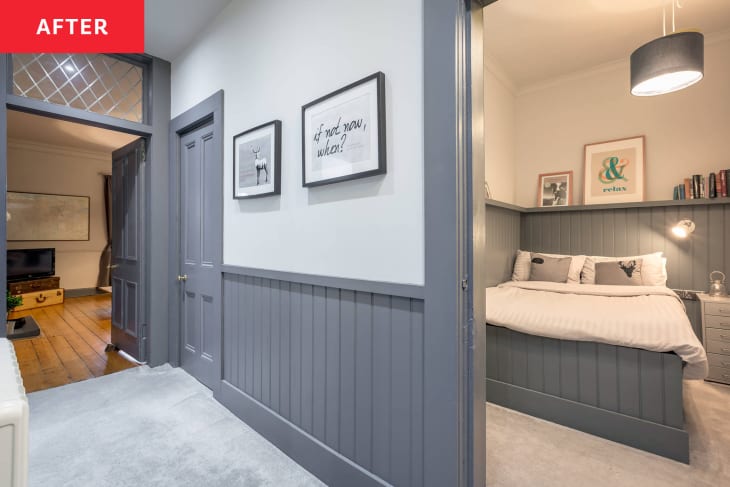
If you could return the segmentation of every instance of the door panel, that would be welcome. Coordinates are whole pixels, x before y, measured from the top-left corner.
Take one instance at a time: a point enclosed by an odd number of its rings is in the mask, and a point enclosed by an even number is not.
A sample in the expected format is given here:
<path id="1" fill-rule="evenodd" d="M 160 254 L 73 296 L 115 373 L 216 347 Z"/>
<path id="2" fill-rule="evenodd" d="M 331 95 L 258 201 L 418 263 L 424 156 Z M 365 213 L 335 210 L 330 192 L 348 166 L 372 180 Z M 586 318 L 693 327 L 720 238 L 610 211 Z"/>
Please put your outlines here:
<path id="1" fill-rule="evenodd" d="M 144 204 L 144 139 L 138 140 L 114 152 L 112 158 L 112 273 L 112 343 L 130 355 L 141 361 L 146 360 L 144 347 L 143 322 L 145 314 L 144 301 Z"/>
<path id="2" fill-rule="evenodd" d="M 222 170 L 219 151 L 216 147 L 212 124 L 194 130 L 181 137 L 180 158 L 180 182 L 181 248 L 180 269 L 182 292 L 181 322 L 183 327 L 181 361 L 182 367 L 207 386 L 216 390 L 220 380 L 221 318 L 221 293 L 222 283 L 220 271 L 221 257 L 221 244 L 219 232 L 222 208 L 221 191 Z"/>

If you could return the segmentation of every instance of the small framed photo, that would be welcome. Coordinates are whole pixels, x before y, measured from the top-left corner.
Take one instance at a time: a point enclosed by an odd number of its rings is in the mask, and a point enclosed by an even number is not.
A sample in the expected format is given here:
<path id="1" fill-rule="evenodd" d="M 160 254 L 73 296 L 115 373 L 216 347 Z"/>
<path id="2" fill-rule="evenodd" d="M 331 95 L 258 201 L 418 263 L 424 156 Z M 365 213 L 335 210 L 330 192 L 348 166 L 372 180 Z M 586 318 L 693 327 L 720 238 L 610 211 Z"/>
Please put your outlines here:
<path id="1" fill-rule="evenodd" d="M 584 205 L 643 201 L 645 181 L 644 176 L 645 160 L 644 135 L 630 138 L 594 143 L 585 145 L 584 198 Z"/>
<path id="2" fill-rule="evenodd" d="M 538 180 L 538 207 L 568 206 L 572 204 L 573 182 L 573 171 L 567 171 L 565 172 L 560 172 L 540 174 Z"/>
<path id="3" fill-rule="evenodd" d="M 233 137 L 233 153 L 234 157 L 233 172 L 233 199 L 241 199 L 280 194 L 281 176 L 281 121 L 275 120 L 240 133 Z"/>
<path id="4" fill-rule="evenodd" d="M 305 188 L 377 175 L 386 173 L 385 100 L 385 77 L 381 71 L 302 106 L 302 183 Z"/>

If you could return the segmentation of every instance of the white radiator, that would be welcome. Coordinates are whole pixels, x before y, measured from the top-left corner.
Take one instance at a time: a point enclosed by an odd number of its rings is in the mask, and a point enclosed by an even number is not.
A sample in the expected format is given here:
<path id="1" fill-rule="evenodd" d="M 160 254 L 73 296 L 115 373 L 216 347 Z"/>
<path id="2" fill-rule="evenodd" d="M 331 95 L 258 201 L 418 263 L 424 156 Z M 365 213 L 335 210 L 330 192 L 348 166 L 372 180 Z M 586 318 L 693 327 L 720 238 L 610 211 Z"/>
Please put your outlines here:
<path id="1" fill-rule="evenodd" d="M 28 417 L 29 409 L 14 349 L 11 343 L 6 338 L 0 338 L 0 487 L 26 487 L 28 474 Z"/>

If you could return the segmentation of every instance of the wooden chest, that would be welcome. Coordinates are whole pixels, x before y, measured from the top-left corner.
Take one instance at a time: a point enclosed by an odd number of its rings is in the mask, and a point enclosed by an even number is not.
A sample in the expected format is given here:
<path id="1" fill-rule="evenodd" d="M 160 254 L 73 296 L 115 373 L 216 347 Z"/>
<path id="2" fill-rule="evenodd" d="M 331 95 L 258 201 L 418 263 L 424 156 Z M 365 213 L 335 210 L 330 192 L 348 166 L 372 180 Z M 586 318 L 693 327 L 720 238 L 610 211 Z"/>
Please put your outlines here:
<path id="1" fill-rule="evenodd" d="M 19 295 L 27 293 L 42 291 L 52 290 L 60 288 L 60 277 L 56 277 L 52 277 L 15 282 L 8 283 L 8 290 L 13 295 Z"/>
<path id="2" fill-rule="evenodd" d="M 27 310 L 45 306 L 49 306 L 63 303 L 64 299 L 64 289 L 55 289 L 51 290 L 47 290 L 21 294 L 24 303 L 14 309 L 15 312 Z"/>

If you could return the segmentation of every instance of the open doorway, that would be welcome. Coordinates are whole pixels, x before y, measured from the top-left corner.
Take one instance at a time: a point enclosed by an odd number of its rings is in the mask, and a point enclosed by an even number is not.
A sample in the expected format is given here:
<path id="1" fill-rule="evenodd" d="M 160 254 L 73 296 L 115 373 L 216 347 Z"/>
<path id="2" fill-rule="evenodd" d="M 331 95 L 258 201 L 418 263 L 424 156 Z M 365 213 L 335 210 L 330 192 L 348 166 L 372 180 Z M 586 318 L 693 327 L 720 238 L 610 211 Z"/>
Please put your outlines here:
<path id="1" fill-rule="evenodd" d="M 8 110 L 7 115 L 8 134 L 7 251 L 9 304 L 16 304 L 9 316 L 8 337 L 13 339 L 26 389 L 31 392 L 116 372 L 136 365 L 107 345 L 121 341 L 113 336 L 112 319 L 121 316 L 122 309 L 113 310 L 113 303 L 122 308 L 126 303 L 111 293 L 126 293 L 128 286 L 112 286 L 113 281 L 124 268 L 127 247 L 139 237 L 112 223 L 138 211 L 134 197 L 135 189 L 124 191 L 125 174 L 137 169 L 135 156 L 137 136 L 23 112 Z"/>

